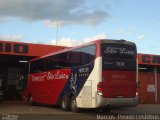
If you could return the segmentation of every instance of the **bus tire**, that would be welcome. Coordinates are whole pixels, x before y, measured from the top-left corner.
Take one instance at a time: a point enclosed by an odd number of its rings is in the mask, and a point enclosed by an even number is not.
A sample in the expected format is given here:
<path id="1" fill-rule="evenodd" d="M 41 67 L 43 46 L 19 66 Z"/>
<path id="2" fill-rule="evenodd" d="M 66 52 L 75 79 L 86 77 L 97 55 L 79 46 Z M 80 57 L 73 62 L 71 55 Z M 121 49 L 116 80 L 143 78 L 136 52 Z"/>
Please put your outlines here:
<path id="1" fill-rule="evenodd" d="M 109 107 L 105 107 L 107 108 L 102 108 L 102 112 L 105 113 L 109 113 L 111 110 L 111 108 Z"/>
<path id="2" fill-rule="evenodd" d="M 72 96 L 70 100 L 70 108 L 72 112 L 77 112 L 75 113 L 79 112 L 79 108 L 77 108 L 77 104 L 76 97 L 74 96 Z"/>
<path id="3" fill-rule="evenodd" d="M 62 110 L 66 111 L 70 111 L 69 110 L 70 105 L 69 107 L 69 101 L 67 96 L 65 95 L 63 95 L 61 99 L 61 106 Z"/>
<path id="4" fill-rule="evenodd" d="M 28 104 L 31 106 L 35 105 L 34 104 L 32 94 L 30 94 L 28 98 Z"/>

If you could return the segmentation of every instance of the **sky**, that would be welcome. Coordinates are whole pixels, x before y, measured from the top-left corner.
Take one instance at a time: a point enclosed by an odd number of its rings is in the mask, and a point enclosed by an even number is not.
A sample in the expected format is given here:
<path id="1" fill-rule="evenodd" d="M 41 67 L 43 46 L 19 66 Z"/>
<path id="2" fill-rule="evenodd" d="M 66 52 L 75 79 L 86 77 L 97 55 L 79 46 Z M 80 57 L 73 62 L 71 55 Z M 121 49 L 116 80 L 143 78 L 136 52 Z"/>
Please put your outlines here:
<path id="1" fill-rule="evenodd" d="M 82 44 L 98 39 L 124 39 L 130 41 L 135 42 L 139 53 L 152 54 L 160 54 L 160 0 L 0 0 L 0 40 L 14 41 L 46 44 L 55 45 L 57 39 L 57 45 L 74 46 Z"/>

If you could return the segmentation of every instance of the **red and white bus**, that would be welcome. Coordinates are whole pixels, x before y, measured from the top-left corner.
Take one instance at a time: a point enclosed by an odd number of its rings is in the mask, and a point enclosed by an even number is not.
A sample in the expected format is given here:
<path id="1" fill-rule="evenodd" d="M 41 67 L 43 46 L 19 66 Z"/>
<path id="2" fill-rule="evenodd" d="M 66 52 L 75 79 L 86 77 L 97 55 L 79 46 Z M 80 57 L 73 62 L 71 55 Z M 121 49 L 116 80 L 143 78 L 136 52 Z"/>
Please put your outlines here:
<path id="1" fill-rule="evenodd" d="M 30 67 L 28 81 L 27 86 L 24 92 L 24 97 L 26 101 L 30 104 L 37 103 L 41 103 L 53 105 L 61 105 L 63 110 L 70 110 L 74 112 L 77 112 L 79 108 L 101 108 L 105 110 L 112 107 L 123 107 L 127 106 L 129 107 L 133 107 L 137 105 L 136 87 L 137 65 L 137 54 L 136 45 L 131 42 L 123 40 L 110 40 L 99 40 L 91 42 L 87 44 L 72 48 L 70 48 L 37 58 L 30 61 Z"/>

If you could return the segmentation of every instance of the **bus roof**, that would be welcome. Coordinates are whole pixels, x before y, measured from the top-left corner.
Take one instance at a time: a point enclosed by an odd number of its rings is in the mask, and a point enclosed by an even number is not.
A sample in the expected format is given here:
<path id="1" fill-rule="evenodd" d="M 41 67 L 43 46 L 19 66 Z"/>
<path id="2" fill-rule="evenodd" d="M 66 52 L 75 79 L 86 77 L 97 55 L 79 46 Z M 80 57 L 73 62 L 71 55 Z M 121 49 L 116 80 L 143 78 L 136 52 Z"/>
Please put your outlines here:
<path id="1" fill-rule="evenodd" d="M 29 61 L 33 61 L 38 60 L 43 58 L 48 57 L 52 55 L 55 55 L 56 54 L 65 52 L 79 48 L 89 45 L 99 43 L 119 43 L 124 44 L 135 45 L 135 43 L 121 39 L 120 40 L 108 39 L 101 39 L 93 41 L 92 41 L 88 43 L 73 47 L 65 48 L 61 50 L 56 51 L 46 55 L 39 57 L 35 58 Z"/>

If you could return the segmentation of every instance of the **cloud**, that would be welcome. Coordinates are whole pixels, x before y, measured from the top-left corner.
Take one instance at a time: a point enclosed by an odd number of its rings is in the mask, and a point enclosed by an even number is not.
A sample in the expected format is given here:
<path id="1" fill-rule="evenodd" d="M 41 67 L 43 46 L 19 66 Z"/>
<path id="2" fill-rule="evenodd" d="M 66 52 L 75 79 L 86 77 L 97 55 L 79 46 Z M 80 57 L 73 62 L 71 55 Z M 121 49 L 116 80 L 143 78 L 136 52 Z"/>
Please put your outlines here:
<path id="1" fill-rule="evenodd" d="M 8 21 L 8 19 L 6 18 L 0 18 L 0 24 L 1 24 Z"/>
<path id="2" fill-rule="evenodd" d="M 155 21 L 155 25 L 160 26 L 160 21 Z"/>
<path id="3" fill-rule="evenodd" d="M 77 40 L 69 38 L 62 38 L 57 41 L 58 45 L 71 47 L 79 45 L 90 42 L 95 40 L 102 39 L 106 39 L 107 35 L 105 33 L 101 33 L 99 34 L 98 34 L 94 36 L 85 38 L 80 41 L 81 40 Z M 56 40 L 51 40 L 51 44 L 56 45 Z"/>
<path id="4" fill-rule="evenodd" d="M 160 20 L 152 20 L 152 23 L 157 26 L 160 26 Z"/>
<path id="5" fill-rule="evenodd" d="M 108 19 L 110 15 L 107 10 L 106 11 L 107 5 L 105 4 L 101 4 L 100 5 L 101 1 L 106 2 L 105 0 L 100 0 L 102 1 L 97 0 L 93 1 L 91 0 L 85 1 L 87 0 L 0 0 L 0 18 L 5 18 L 14 19 L 18 18 L 29 21 L 46 21 L 47 25 L 50 26 L 54 26 L 56 21 L 57 21 L 57 12 L 59 21 L 62 25 L 75 24 L 81 24 L 96 25 L 101 23 Z M 95 4 L 99 5 L 95 7 Z"/>
<path id="6" fill-rule="evenodd" d="M 146 37 L 143 35 L 139 35 L 137 38 L 137 39 L 142 40 Z"/>
<path id="7" fill-rule="evenodd" d="M 101 39 L 106 39 L 107 37 L 108 36 L 104 33 L 99 33 L 101 34 L 97 34 L 91 37 L 87 37 L 81 40 L 69 38 L 65 38 L 65 37 L 58 39 L 57 44 L 58 45 L 62 46 L 66 46 L 71 47 L 80 45 L 86 43 L 96 40 Z M 7 41 L 23 42 L 26 42 L 24 38 L 25 38 L 24 35 L 20 34 L 21 35 L 0 35 L 0 40 Z M 48 44 L 56 45 L 56 40 L 54 39 Z M 33 40 L 32 39 L 32 43 L 35 43 L 44 44 L 44 43 Z"/>
<path id="8" fill-rule="evenodd" d="M 57 45 L 64 46 L 72 47 L 73 46 L 82 44 L 80 42 L 76 42 L 78 41 L 70 38 L 62 38 L 57 41 Z M 56 40 L 51 40 L 51 44 L 56 45 Z"/>
<path id="9" fill-rule="evenodd" d="M 117 32 L 118 34 L 125 35 L 131 35 L 132 33 L 133 32 L 129 31 L 123 29 L 119 29 Z"/>
<path id="10" fill-rule="evenodd" d="M 105 33 L 101 33 L 99 34 L 98 34 L 92 37 L 84 38 L 83 42 L 85 43 L 89 42 L 100 39 L 106 39 L 107 35 Z"/>
<path id="11" fill-rule="evenodd" d="M 1 37 L 0 35 L 0 40 L 8 41 L 12 41 L 23 42 L 24 36 L 25 35 L 13 35 L 15 36 L 7 35 L 2 35 Z"/>

